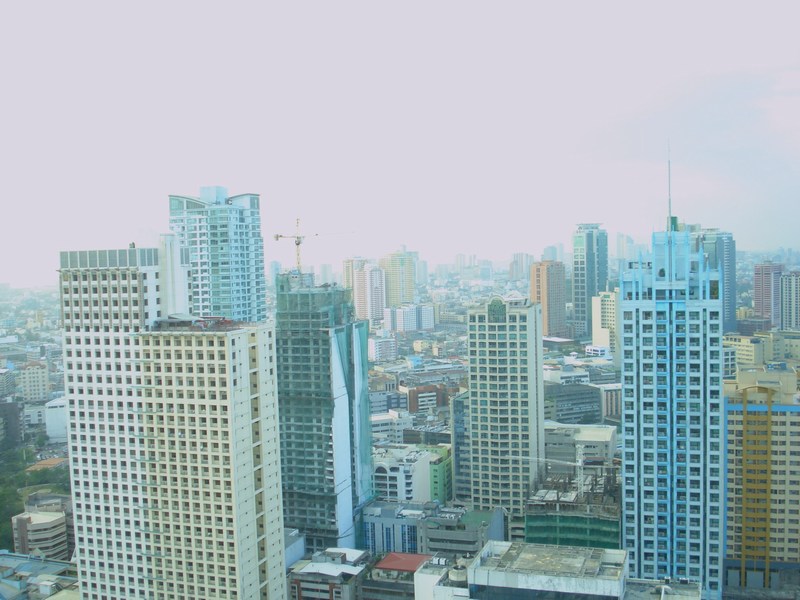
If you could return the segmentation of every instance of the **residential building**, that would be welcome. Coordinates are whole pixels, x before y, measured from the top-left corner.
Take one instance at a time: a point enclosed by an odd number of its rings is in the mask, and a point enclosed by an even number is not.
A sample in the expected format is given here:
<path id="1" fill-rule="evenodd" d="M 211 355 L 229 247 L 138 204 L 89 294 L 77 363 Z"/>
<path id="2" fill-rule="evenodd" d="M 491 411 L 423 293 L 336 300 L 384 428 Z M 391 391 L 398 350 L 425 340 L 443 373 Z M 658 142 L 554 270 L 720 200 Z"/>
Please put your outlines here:
<path id="1" fill-rule="evenodd" d="M 737 332 L 736 313 L 737 284 L 736 269 L 736 244 L 731 233 L 713 229 L 705 229 L 695 226 L 691 232 L 692 241 L 696 250 L 704 254 L 711 269 L 716 269 L 720 271 L 720 294 L 723 306 L 723 333 Z"/>
<path id="2" fill-rule="evenodd" d="M 377 328 L 384 319 L 384 311 L 386 304 L 385 275 L 383 269 L 371 263 L 367 263 L 358 268 L 353 268 L 353 298 L 356 318 L 369 321 L 371 327 Z"/>
<path id="3" fill-rule="evenodd" d="M 396 410 L 390 409 L 384 412 L 370 415 L 371 434 L 373 443 L 381 441 L 392 443 L 403 443 L 403 431 L 413 426 L 414 422 L 413 416 L 407 410 Z"/>
<path id="4" fill-rule="evenodd" d="M 266 320 L 266 282 L 263 241 L 261 233 L 260 199 L 258 194 L 244 194 L 229 196 L 225 187 L 202 187 L 198 197 L 169 195 L 170 228 L 179 238 L 182 246 L 188 250 L 191 272 L 191 313 L 197 316 L 221 317 L 244 322 L 258 322 Z"/>
<path id="5" fill-rule="evenodd" d="M 617 325 L 618 316 L 619 288 L 612 291 L 602 291 L 591 299 L 592 305 L 592 346 L 608 348 L 612 356 L 616 367 L 620 369 L 621 361 L 619 354 L 619 333 Z"/>
<path id="6" fill-rule="evenodd" d="M 329 286 L 314 287 L 312 275 L 293 272 L 277 277 L 277 364 L 284 516 L 286 526 L 298 529 L 305 534 L 307 547 L 314 552 L 333 547 L 354 547 L 357 522 L 361 505 L 372 496 L 371 440 L 370 436 L 367 357 L 368 322 L 355 320 L 350 290 Z"/>
<path id="7" fill-rule="evenodd" d="M 448 502 L 452 497 L 452 459 L 449 445 L 431 446 L 420 446 L 409 444 L 382 444 L 373 448 L 373 457 L 374 473 L 373 482 L 375 498 L 388 501 L 434 502 Z"/>
<path id="8" fill-rule="evenodd" d="M 792 271 L 787 273 L 782 274 L 780 281 L 781 290 L 780 295 L 781 310 L 780 311 L 780 328 L 783 330 L 800 330 L 800 271 Z"/>
<path id="9" fill-rule="evenodd" d="M 530 269 L 530 296 L 531 302 L 541 304 L 542 310 L 543 336 L 563 337 L 567 335 L 566 304 L 566 271 L 563 263 L 555 261 L 534 262 Z"/>
<path id="10" fill-rule="evenodd" d="M 416 288 L 416 261 L 413 253 L 402 250 L 390 254 L 380 260 L 379 265 L 385 273 L 386 303 L 387 307 L 398 307 L 404 304 L 414 303 Z"/>
<path id="11" fill-rule="evenodd" d="M 777 594 L 784 583 L 796 583 L 800 569 L 800 523 L 798 519 L 796 498 L 800 493 L 800 464 L 798 460 L 797 437 L 800 433 L 800 407 L 798 403 L 798 372 L 781 364 L 740 369 L 732 386 L 725 385 L 729 395 L 727 406 L 727 510 L 726 591 L 740 591 L 746 594 L 765 589 Z"/>
<path id="12" fill-rule="evenodd" d="M 397 360 L 398 356 L 397 343 L 396 338 L 390 335 L 384 336 L 372 336 L 368 338 L 368 361 L 377 363 Z"/>
<path id="13" fill-rule="evenodd" d="M 49 370 L 46 363 L 37 361 L 24 364 L 16 373 L 16 380 L 23 402 L 27 403 L 40 403 L 45 402 L 50 399 Z"/>
<path id="14" fill-rule="evenodd" d="M 355 271 L 361 269 L 370 262 L 368 259 L 360 257 L 351 257 L 353 258 L 348 258 L 343 261 L 343 287 L 347 289 L 353 289 L 355 285 Z"/>
<path id="15" fill-rule="evenodd" d="M 78 569 L 83 598 L 182 598 L 203 593 L 207 597 L 284 597 L 285 589 L 280 495 L 273 484 L 280 479 L 278 450 L 273 330 L 267 325 L 245 327 L 225 321 L 195 319 L 188 315 L 188 266 L 174 236 L 163 236 L 160 248 L 62 252 L 60 274 L 66 395 L 69 406 L 69 440 Z"/>
<path id="16" fill-rule="evenodd" d="M 754 265 L 753 288 L 753 303 L 755 316 L 770 320 L 771 327 L 780 327 L 781 306 L 780 297 L 781 285 L 780 280 L 785 265 L 769 262 Z"/>
<path id="17" fill-rule="evenodd" d="M 592 334 L 592 298 L 607 289 L 608 265 L 608 243 L 606 230 L 600 228 L 600 224 L 580 224 L 573 236 L 573 254 L 572 293 L 574 317 L 573 325 L 574 335 L 578 339 Z"/>
<path id="18" fill-rule="evenodd" d="M 385 309 L 383 318 L 384 326 L 387 330 L 392 331 L 403 332 L 434 329 L 435 325 L 435 318 L 434 307 L 431 305 L 405 305 L 400 307 L 388 308 Z"/>
<path id="19" fill-rule="evenodd" d="M 667 577 L 701 582 L 707 597 L 718 598 L 721 590 L 724 543 L 724 445 L 722 420 L 722 304 L 719 292 L 719 271 L 709 269 L 703 254 L 693 252 L 688 232 L 675 232 L 675 221 L 671 218 L 668 231 L 653 234 L 652 254 L 630 263 L 621 276 L 620 289 L 623 364 L 622 371 L 623 399 L 623 547 L 629 552 L 631 573 L 640 578 L 656 579 Z"/>
<path id="20" fill-rule="evenodd" d="M 414 575 L 421 565 L 430 559 L 432 555 L 411 553 L 390 552 L 370 568 L 360 583 L 361 588 L 359 596 L 361 600 L 415 600 Z"/>
<path id="21" fill-rule="evenodd" d="M 500 506 L 508 511 L 511 535 L 518 538 L 523 536 L 525 502 L 540 473 L 544 456 L 544 403 L 542 377 L 541 307 L 518 295 L 504 298 L 494 297 L 487 304 L 469 310 L 468 344 L 470 386 L 466 400 L 457 404 L 460 414 L 454 424 L 454 453 L 461 453 L 467 464 L 466 485 L 456 491 L 468 495 L 463 499 L 475 510 L 490 510 Z M 459 460 L 457 468 L 462 468 L 464 460 Z"/>
<path id="22" fill-rule="evenodd" d="M 49 559 L 58 560 L 68 560 L 66 520 L 64 513 L 48 512 L 25 512 L 12 517 L 12 528 L 14 543 L 14 551 L 19 554 L 38 554 Z"/>
<path id="23" fill-rule="evenodd" d="M 723 338 L 723 347 L 733 349 L 735 353 L 735 359 L 736 365 L 744 367 L 762 365 L 768 357 L 765 355 L 766 345 L 761 337 L 732 334 L 726 334 Z"/>

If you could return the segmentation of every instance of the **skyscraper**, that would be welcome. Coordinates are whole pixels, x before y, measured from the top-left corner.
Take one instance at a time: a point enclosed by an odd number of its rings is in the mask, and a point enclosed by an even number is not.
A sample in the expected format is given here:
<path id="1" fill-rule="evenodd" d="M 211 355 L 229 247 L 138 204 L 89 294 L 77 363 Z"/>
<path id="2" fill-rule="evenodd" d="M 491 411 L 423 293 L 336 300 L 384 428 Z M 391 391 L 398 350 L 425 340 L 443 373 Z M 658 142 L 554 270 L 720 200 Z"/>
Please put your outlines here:
<path id="1" fill-rule="evenodd" d="M 592 342 L 593 346 L 608 347 L 614 359 L 615 367 L 621 365 L 621 360 L 619 344 L 618 314 L 619 294 L 618 288 L 613 291 L 601 292 L 592 299 L 592 310 L 593 314 L 592 327 Z"/>
<path id="2" fill-rule="evenodd" d="M 780 294 L 781 308 L 781 324 L 780 326 L 782 330 L 800 330 L 800 271 L 794 271 L 782 274 L 780 282 L 781 290 Z"/>
<path id="3" fill-rule="evenodd" d="M 780 327 L 780 279 L 783 272 L 784 265 L 769 262 L 754 265 L 754 278 L 753 303 L 756 316 L 769 319 L 773 327 Z"/>
<path id="4" fill-rule="evenodd" d="M 314 287 L 312 275 L 293 272 L 277 277 L 277 362 L 284 511 L 286 527 L 296 528 L 305 533 L 307 546 L 312 551 L 333 547 L 355 547 L 357 522 L 361 505 L 372 496 L 371 448 L 367 375 L 367 345 L 368 325 L 366 321 L 356 321 L 349 291 L 333 286 Z"/>
<path id="5" fill-rule="evenodd" d="M 383 313 L 386 306 L 385 279 L 384 271 L 375 264 L 367 263 L 358 268 L 354 268 L 352 275 L 353 279 L 353 297 L 356 318 L 368 320 L 372 327 L 376 327 L 383 319 Z"/>
<path id="6" fill-rule="evenodd" d="M 386 299 L 387 307 L 396 307 L 414 302 L 416 289 L 416 262 L 413 253 L 402 250 L 388 255 L 379 260 L 379 265 L 385 271 L 386 291 Z"/>
<path id="7" fill-rule="evenodd" d="M 566 310 L 566 275 L 563 263 L 554 261 L 533 262 L 530 271 L 530 296 L 531 302 L 540 304 L 542 312 L 543 336 L 567 336 Z"/>
<path id="8" fill-rule="evenodd" d="M 470 497 L 465 498 L 477 510 L 491 510 L 501 506 L 508 511 L 512 539 L 524 539 L 524 512 L 527 499 L 543 465 L 544 453 L 544 401 L 542 375 L 541 307 L 518 295 L 505 298 L 495 297 L 485 305 L 469 311 L 468 342 L 470 385 L 463 414 L 455 416 L 459 423 L 459 464 L 464 456 L 468 461 L 469 484 L 459 486 L 462 494 L 466 491 Z"/>
<path id="9" fill-rule="evenodd" d="M 704 253 L 708 261 L 709 267 L 720 271 L 720 279 L 721 297 L 723 305 L 723 333 L 733 332 L 737 331 L 736 320 L 736 244 L 731 233 L 713 229 L 699 229 L 691 234 L 696 250 Z"/>
<path id="10" fill-rule="evenodd" d="M 643 578 L 679 577 L 702 582 L 709 597 L 719 597 L 722 577 L 724 510 L 722 400 L 722 303 L 719 292 L 719 272 L 709 269 L 702 253 L 693 253 L 689 232 L 675 232 L 671 221 L 670 230 L 654 234 L 652 256 L 630 263 L 620 280 L 623 407 L 623 548 L 629 551 L 632 576 Z"/>
<path id="11" fill-rule="evenodd" d="M 263 241 L 261 234 L 260 203 L 258 194 L 244 194 L 228 197 L 225 187 L 202 187 L 199 197 L 170 195 L 170 229 L 180 238 L 182 246 L 188 247 L 192 280 L 191 300 L 192 314 L 199 316 L 219 316 L 238 321 L 257 322 L 266 320 L 266 286 Z"/>
<path id="12" fill-rule="evenodd" d="M 608 247 L 607 232 L 597 224 L 580 224 L 573 237 L 573 257 L 572 290 L 574 317 L 574 337 L 583 337 L 592 333 L 591 299 L 601 291 L 605 291 L 607 286 L 608 268 Z"/>
<path id="13" fill-rule="evenodd" d="M 278 477 L 274 359 L 270 349 L 272 332 L 265 325 L 250 328 L 193 321 L 188 312 L 188 265 L 175 237 L 165 235 L 160 248 L 62 252 L 60 275 L 66 396 L 69 403 L 69 445 L 78 566 L 83 598 L 183 598 L 201 594 L 211 597 L 284 595 L 280 496 L 265 487 Z"/>

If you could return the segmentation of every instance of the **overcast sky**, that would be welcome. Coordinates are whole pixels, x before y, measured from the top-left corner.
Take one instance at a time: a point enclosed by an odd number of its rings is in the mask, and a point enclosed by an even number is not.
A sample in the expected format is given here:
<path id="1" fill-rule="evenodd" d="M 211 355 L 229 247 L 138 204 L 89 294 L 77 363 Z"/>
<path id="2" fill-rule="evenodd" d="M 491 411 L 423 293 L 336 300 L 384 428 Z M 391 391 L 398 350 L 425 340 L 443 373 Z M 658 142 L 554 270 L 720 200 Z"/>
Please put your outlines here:
<path id="1" fill-rule="evenodd" d="M 740 249 L 798 248 L 800 136 L 800 6 L 795 3 L 440 1 L 418 2 L 80 2 L 6 2 L 0 8 L 0 280 L 21 286 L 55 283 L 58 250 L 151 245 L 167 227 L 168 194 L 196 195 L 201 185 L 224 185 L 231 193 L 260 192 L 267 260 L 294 261 L 291 241 L 274 242 L 275 232 L 293 233 L 296 216 L 307 234 L 320 233 L 303 246 L 306 263 L 338 263 L 346 255 L 380 256 L 404 244 L 432 262 L 449 262 L 460 252 L 501 261 L 517 251 L 539 255 L 545 245 L 569 242 L 576 222 L 602 222 L 612 235 L 620 230 L 643 242 L 664 225 L 667 209 L 667 141 L 671 143 L 673 211 L 683 220 L 733 231 Z"/>

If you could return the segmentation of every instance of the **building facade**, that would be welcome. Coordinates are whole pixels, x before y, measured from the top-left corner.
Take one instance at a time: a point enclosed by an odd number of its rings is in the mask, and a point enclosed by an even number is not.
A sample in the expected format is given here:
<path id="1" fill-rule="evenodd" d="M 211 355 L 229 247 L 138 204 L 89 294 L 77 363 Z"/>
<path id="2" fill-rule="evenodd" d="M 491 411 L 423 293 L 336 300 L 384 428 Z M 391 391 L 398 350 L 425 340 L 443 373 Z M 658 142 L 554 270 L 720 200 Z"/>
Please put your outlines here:
<path id="1" fill-rule="evenodd" d="M 398 307 L 404 304 L 410 304 L 415 301 L 416 283 L 416 262 L 413 252 L 399 251 L 386 256 L 379 261 L 379 265 L 385 273 L 386 291 L 386 306 L 391 307 Z"/>
<path id="2" fill-rule="evenodd" d="M 544 457 L 544 404 L 542 376 L 541 307 L 522 297 L 495 298 L 486 304 L 469 312 L 468 343 L 470 385 L 465 410 L 453 427 L 464 429 L 453 434 L 456 441 L 463 444 L 468 462 L 468 501 L 475 510 L 486 510 L 501 506 L 508 511 L 512 535 L 521 537 L 524 533 L 524 514 L 526 498 L 539 475 Z"/>
<path id="3" fill-rule="evenodd" d="M 385 275 L 383 270 L 374 264 L 367 263 L 362 266 L 353 270 L 353 297 L 356 318 L 369 321 L 371 327 L 377 327 L 383 319 L 386 305 Z"/>
<path id="4" fill-rule="evenodd" d="M 174 235 L 164 237 L 160 248 L 62 252 L 60 274 L 66 398 L 69 404 L 69 445 L 78 569 L 83 598 L 181 598 L 202 593 L 210 598 L 257 596 L 281 598 L 285 593 L 280 495 L 270 485 L 279 478 L 273 340 L 269 326 L 246 328 L 194 320 L 188 315 L 188 269 Z M 187 330 L 172 330 L 178 324 Z"/>
<path id="5" fill-rule="evenodd" d="M 191 312 L 196 316 L 216 316 L 244 322 L 258 322 L 266 320 L 266 282 L 263 241 L 261 233 L 260 204 L 259 194 L 228 195 L 224 187 L 202 187 L 199 197 L 171 195 L 169 199 L 170 207 L 170 228 L 188 251 L 191 271 Z"/>
<path id="6" fill-rule="evenodd" d="M 781 306 L 780 297 L 781 285 L 780 281 L 784 266 L 776 263 L 767 262 L 754 265 L 753 292 L 753 305 L 756 317 L 769 319 L 772 327 L 779 327 Z"/>
<path id="7" fill-rule="evenodd" d="M 800 330 L 800 271 L 792 271 L 782 275 L 780 281 L 780 299 L 781 305 L 780 318 L 780 326 L 782 330 Z"/>
<path id="8" fill-rule="evenodd" d="M 573 254 L 572 293 L 574 317 L 573 326 L 575 337 L 583 337 L 592 334 L 592 298 L 602 291 L 606 291 L 608 274 L 608 247 L 607 232 L 597 224 L 580 224 L 573 236 Z"/>
<path id="9" fill-rule="evenodd" d="M 328 286 L 314 287 L 312 275 L 292 273 L 279 275 L 277 279 L 277 333 L 278 387 L 284 509 L 286 526 L 298 529 L 305 534 L 308 548 L 315 552 L 331 547 L 354 547 L 357 522 L 361 505 L 372 496 L 371 440 L 370 436 L 367 355 L 368 322 L 356 320 L 349 290 Z"/>
<path id="10" fill-rule="evenodd" d="M 683 578 L 701 582 L 709 597 L 720 597 L 724 543 L 724 458 L 722 378 L 722 311 L 718 271 L 709 270 L 703 255 L 692 251 L 688 232 L 676 232 L 672 220 L 669 231 L 654 234 L 652 255 L 629 264 L 620 281 L 623 366 L 622 371 L 623 399 L 623 547 L 629 552 L 631 571 L 636 577 L 654 579 L 665 577 Z"/>
<path id="11" fill-rule="evenodd" d="M 564 264 L 556 261 L 533 262 L 530 269 L 530 296 L 531 302 L 541 304 L 542 310 L 543 336 L 563 337 L 567 335 L 566 304 L 566 273 Z"/>
<path id="12" fill-rule="evenodd" d="M 619 353 L 619 333 L 617 325 L 618 315 L 619 292 L 617 288 L 613 291 L 602 291 L 596 296 L 592 298 L 592 344 L 597 347 L 608 348 L 613 357 L 615 366 L 619 368 L 621 364 Z"/>

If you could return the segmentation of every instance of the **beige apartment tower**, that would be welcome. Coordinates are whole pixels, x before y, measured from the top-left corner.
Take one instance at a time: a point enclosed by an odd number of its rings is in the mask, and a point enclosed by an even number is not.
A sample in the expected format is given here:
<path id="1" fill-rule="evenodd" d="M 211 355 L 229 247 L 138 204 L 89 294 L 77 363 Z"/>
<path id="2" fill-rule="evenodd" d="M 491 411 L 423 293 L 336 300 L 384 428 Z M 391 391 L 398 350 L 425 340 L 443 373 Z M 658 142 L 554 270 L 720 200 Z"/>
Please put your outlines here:
<path id="1" fill-rule="evenodd" d="M 530 296 L 531 302 L 540 304 L 542 313 L 543 336 L 562 337 L 567 335 L 566 306 L 566 275 L 564 263 L 556 261 L 547 260 L 533 263 L 530 270 Z"/>

